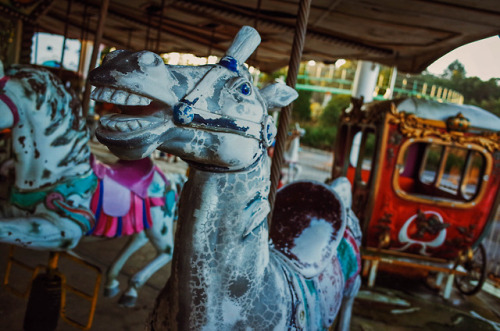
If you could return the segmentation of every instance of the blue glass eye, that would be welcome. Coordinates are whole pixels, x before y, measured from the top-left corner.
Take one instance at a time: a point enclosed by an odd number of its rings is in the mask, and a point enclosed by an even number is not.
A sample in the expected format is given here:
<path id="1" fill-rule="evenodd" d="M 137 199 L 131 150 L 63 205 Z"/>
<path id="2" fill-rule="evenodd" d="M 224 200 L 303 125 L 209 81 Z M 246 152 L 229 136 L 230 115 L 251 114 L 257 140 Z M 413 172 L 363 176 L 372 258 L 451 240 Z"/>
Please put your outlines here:
<path id="1" fill-rule="evenodd" d="M 242 94 L 243 93 L 245 95 L 250 95 L 251 91 L 251 87 L 249 83 L 246 83 L 242 84 L 240 88 Z"/>

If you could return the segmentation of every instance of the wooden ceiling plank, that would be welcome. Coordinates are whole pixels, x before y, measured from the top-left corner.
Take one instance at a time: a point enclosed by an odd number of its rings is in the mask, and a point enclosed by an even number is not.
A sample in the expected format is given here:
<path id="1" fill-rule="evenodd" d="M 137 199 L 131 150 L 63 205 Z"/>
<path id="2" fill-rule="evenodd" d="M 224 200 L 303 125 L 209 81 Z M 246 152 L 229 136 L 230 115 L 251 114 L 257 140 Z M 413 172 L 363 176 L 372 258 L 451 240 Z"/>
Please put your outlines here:
<path id="1" fill-rule="evenodd" d="M 481 21 L 477 22 L 457 22 L 456 20 L 443 17 L 438 20 L 435 19 L 435 16 L 429 16 L 425 14 L 412 15 L 406 11 L 397 9 L 393 10 L 385 8 L 374 8 L 365 4 L 355 4 L 349 3 L 342 6 L 337 13 L 353 17 L 358 17 L 383 22 L 389 22 L 393 24 L 402 24 L 408 26 L 422 27 L 424 26 L 431 29 L 442 30 L 465 31 L 480 31 L 486 26 L 492 26 Z M 336 17 L 331 17 L 332 21 Z"/>
<path id="2" fill-rule="evenodd" d="M 486 24 L 497 25 L 500 13 L 500 9 L 494 12 L 482 10 L 478 8 L 474 10 L 468 10 L 459 6 L 460 1 L 458 0 L 453 3 L 441 3 L 431 0 L 414 0 L 410 1 L 392 0 L 383 0 L 379 1 L 375 0 L 358 0 L 361 2 L 374 7 L 405 11 L 410 14 L 413 13 L 416 15 L 425 15 L 430 18 L 439 19 L 444 17 L 448 19 L 452 19 L 458 22 L 482 22 Z M 382 3 L 384 7 L 380 7 Z"/>
<path id="3" fill-rule="evenodd" d="M 221 9 L 219 8 L 207 7 L 198 2 L 194 3 L 190 2 L 177 2 L 172 5 L 202 15 L 212 15 L 212 17 L 231 16 L 243 24 L 251 25 L 253 17 L 247 16 L 234 12 L 227 8 Z M 350 46 L 356 49 L 362 49 L 366 52 L 383 55 L 389 55 L 393 53 L 390 50 L 381 48 L 374 46 L 333 36 L 333 35 L 326 34 L 309 30 L 307 34 L 307 38 L 313 38 L 331 42 L 331 43 L 344 45 L 346 47 Z M 272 20 L 261 18 L 259 20 L 259 26 L 264 29 L 270 29 L 277 32 L 292 34 L 294 30 L 294 26 L 289 26 L 279 22 Z"/>

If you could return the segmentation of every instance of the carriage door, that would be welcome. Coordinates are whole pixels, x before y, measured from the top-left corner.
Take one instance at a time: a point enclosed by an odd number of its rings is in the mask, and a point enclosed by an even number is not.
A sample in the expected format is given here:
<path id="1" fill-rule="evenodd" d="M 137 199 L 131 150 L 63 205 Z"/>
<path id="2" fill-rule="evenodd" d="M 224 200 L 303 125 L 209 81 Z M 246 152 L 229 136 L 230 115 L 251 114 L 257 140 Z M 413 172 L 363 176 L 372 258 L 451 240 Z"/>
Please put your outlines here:
<path id="1" fill-rule="evenodd" d="M 360 131 L 355 134 L 353 140 L 349 160 L 350 166 L 354 172 L 354 177 L 352 181 L 353 185 L 353 210 L 362 222 L 365 222 L 366 210 L 369 203 L 369 193 L 371 189 L 372 177 L 374 165 L 376 146 L 376 138 L 375 129 L 371 127 L 362 127 Z"/>

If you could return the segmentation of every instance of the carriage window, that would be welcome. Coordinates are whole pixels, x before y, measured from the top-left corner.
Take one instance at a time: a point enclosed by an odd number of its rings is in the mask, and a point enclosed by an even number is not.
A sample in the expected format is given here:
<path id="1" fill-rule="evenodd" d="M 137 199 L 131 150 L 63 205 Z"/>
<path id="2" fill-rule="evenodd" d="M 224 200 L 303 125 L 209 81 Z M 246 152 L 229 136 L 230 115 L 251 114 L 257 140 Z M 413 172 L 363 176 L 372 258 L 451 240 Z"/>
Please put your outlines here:
<path id="1" fill-rule="evenodd" d="M 479 193 L 486 164 L 486 158 L 480 151 L 441 144 L 417 141 L 409 145 L 402 151 L 403 155 L 399 162 L 400 168 L 395 173 L 399 189 L 412 196 L 437 201 L 461 201 L 465 202 L 473 200 Z"/>
<path id="2" fill-rule="evenodd" d="M 443 146 L 439 145 L 432 144 L 426 147 L 425 154 L 425 159 L 423 164 L 422 171 L 420 174 L 420 179 L 423 183 L 430 184 L 435 182 L 437 175 L 439 171 L 439 167 L 442 156 L 443 150 Z"/>
<path id="3" fill-rule="evenodd" d="M 456 195 L 458 191 L 461 179 L 463 176 L 463 171 L 465 167 L 465 162 L 467 158 L 468 153 L 466 149 L 453 147 L 446 147 L 446 154 L 443 161 L 445 162 L 442 176 L 437 186 L 442 190 Z"/>
<path id="4" fill-rule="evenodd" d="M 482 172 L 485 167 L 485 160 L 483 155 L 476 151 L 472 151 L 469 160 L 468 158 L 469 163 L 467 165 L 466 176 L 465 174 L 464 182 L 461 188 L 463 196 L 468 200 L 470 200 L 478 194 L 480 185 L 480 180 L 482 176 Z"/>

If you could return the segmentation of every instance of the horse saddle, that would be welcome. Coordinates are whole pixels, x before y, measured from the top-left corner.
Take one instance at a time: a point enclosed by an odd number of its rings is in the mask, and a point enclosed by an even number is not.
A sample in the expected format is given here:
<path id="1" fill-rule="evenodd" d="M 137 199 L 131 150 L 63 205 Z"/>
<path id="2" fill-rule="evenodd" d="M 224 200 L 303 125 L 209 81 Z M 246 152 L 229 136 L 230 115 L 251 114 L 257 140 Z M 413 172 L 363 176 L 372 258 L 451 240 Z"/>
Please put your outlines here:
<path id="1" fill-rule="evenodd" d="M 93 169 L 98 178 L 102 180 L 103 188 L 103 206 L 104 212 L 108 215 L 117 217 L 126 215 L 130 209 L 131 195 L 131 191 L 144 200 L 148 195 L 148 189 L 153 179 L 155 170 L 155 166 L 150 158 L 145 158 L 138 160 L 120 160 L 114 164 L 105 164 L 95 161 L 92 162 Z"/>
<path id="2" fill-rule="evenodd" d="M 343 202 L 335 191 L 328 186 L 319 182 L 311 181 L 297 181 L 283 187 L 277 192 L 270 232 L 270 236 L 276 249 L 289 258 L 292 263 L 305 278 L 311 278 L 318 275 L 331 263 L 346 229 L 346 210 Z"/>

